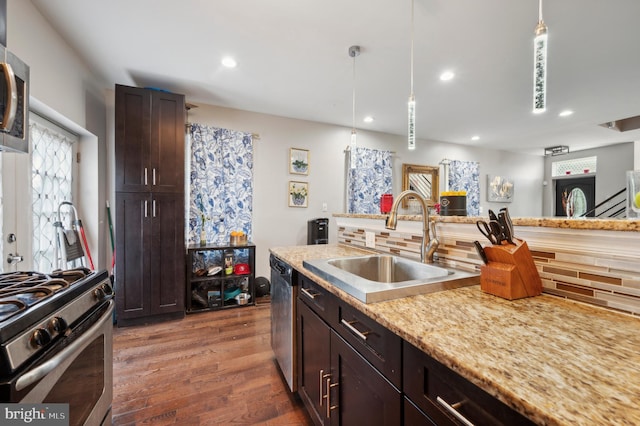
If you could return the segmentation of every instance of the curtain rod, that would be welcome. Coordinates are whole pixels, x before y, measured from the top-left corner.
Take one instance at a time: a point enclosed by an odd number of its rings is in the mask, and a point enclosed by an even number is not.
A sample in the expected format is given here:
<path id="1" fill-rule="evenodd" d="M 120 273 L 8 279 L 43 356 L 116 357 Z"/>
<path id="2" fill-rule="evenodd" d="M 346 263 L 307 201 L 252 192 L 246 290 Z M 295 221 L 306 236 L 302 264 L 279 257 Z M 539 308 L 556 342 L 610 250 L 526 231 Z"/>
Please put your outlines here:
<path id="1" fill-rule="evenodd" d="M 260 140 L 261 138 L 260 134 L 259 133 L 247 132 L 242 132 L 245 133 L 250 133 L 252 140 Z M 188 131 L 189 130 L 190 126 L 194 123 L 186 122 L 185 125 Z"/>
<path id="2" fill-rule="evenodd" d="M 350 146 L 348 146 L 343 150 L 343 154 L 344 153 L 350 152 L 351 149 Z M 394 151 L 387 151 L 390 152 L 390 153 L 395 155 L 397 153 Z M 380 150 L 383 151 L 385 150 Z"/>

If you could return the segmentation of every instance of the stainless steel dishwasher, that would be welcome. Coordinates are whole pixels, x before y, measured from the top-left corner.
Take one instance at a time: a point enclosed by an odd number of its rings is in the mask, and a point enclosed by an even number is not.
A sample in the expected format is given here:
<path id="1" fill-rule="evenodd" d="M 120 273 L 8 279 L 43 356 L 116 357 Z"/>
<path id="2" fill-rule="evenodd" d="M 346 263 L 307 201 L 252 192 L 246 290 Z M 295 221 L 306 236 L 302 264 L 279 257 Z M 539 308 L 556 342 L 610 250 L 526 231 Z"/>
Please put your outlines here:
<path id="1" fill-rule="evenodd" d="M 289 387 L 292 392 L 297 391 L 296 358 L 296 309 L 297 285 L 293 268 L 285 262 L 272 255 L 270 256 L 271 278 L 271 344 L 278 364 Z"/>

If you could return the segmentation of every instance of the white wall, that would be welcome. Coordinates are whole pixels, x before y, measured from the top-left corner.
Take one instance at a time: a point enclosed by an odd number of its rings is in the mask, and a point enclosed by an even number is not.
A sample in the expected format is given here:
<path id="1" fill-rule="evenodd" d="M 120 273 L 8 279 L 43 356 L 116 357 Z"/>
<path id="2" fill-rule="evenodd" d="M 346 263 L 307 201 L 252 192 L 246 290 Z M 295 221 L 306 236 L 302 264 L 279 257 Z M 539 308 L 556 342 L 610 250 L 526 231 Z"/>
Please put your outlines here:
<path id="1" fill-rule="evenodd" d="M 255 146 L 254 240 L 258 246 L 257 274 L 268 277 L 268 248 L 273 246 L 305 244 L 307 220 L 319 217 L 329 217 L 331 243 L 336 241 L 336 228 L 331 213 L 344 211 L 344 150 L 349 142 L 350 128 L 202 105 L 189 113 L 189 121 L 261 134 Z M 84 195 L 78 211 L 88 232 L 93 254 L 101 268 L 110 265 L 110 253 L 105 212 L 105 199 L 113 199 L 113 89 L 110 84 L 102 84 L 86 65 L 42 17 L 29 0 L 8 0 L 8 47 L 31 66 L 31 94 L 42 106 L 59 114 L 72 129 L 85 134 L 89 145 L 83 154 L 83 177 L 80 190 Z M 538 195 L 542 180 L 542 158 L 518 155 L 498 151 L 482 150 L 464 146 L 419 140 L 417 151 L 407 152 L 405 137 L 359 130 L 358 143 L 365 147 L 394 150 L 394 194 L 401 191 L 401 163 L 436 165 L 444 158 L 480 162 L 481 180 L 481 194 L 486 194 L 486 173 L 499 174 L 515 178 L 515 201 L 510 205 L 513 216 L 538 216 L 541 203 Z M 311 157 L 310 176 L 289 175 L 287 171 L 288 152 L 291 147 L 309 149 Z M 289 180 L 308 181 L 310 190 L 309 207 L 304 209 L 287 207 L 287 184 Z M 483 209 L 496 207 L 482 198 Z M 328 211 L 322 212 L 322 203 L 327 203 Z"/>
<path id="2" fill-rule="evenodd" d="M 84 62 L 51 27 L 29 0 L 7 0 L 7 47 L 30 66 L 30 94 L 34 108 L 57 121 L 65 127 L 80 136 L 79 152 L 82 158 L 76 205 L 86 231 L 94 261 L 100 267 L 107 267 L 108 242 L 106 238 L 105 203 L 108 185 L 106 167 L 106 107 L 102 88 L 106 85 L 97 79 Z M 23 189 L 26 182 L 16 182 Z"/>
<path id="3" fill-rule="evenodd" d="M 206 105 L 202 105 L 189 111 L 189 122 L 260 134 L 260 139 L 255 141 L 253 239 L 257 246 L 256 275 L 269 277 L 268 259 L 270 247 L 307 244 L 307 220 L 319 217 L 330 217 L 330 242 L 336 242 L 337 229 L 332 214 L 345 212 L 345 184 L 344 151 L 349 142 L 351 129 L 327 124 L 292 119 Z M 486 173 L 499 174 L 515 178 L 515 199 L 510 208 L 513 216 L 539 216 L 541 212 L 543 158 L 442 143 L 419 140 L 415 151 L 409 152 L 406 148 L 406 137 L 358 130 L 358 145 L 371 148 L 394 150 L 394 194 L 401 191 L 401 163 L 436 165 L 444 158 L 480 162 L 482 204 L 484 208 L 497 208 L 499 204 L 486 202 Z M 289 180 L 309 182 L 309 208 L 288 208 L 287 184 Z M 289 151 L 292 147 L 310 150 L 310 171 L 308 176 L 288 174 L 288 161 Z M 328 211 L 322 212 L 322 203 L 327 203 Z"/>
<path id="4" fill-rule="evenodd" d="M 634 142 L 628 142 L 599 148 L 576 151 L 560 156 L 550 156 L 545 158 L 545 180 L 547 184 L 544 188 L 543 202 L 544 206 L 543 213 L 544 216 L 554 216 L 555 179 L 567 179 L 564 177 L 552 178 L 551 174 L 552 162 L 596 156 L 597 158 L 596 187 L 595 201 L 596 205 L 609 197 L 619 190 L 626 187 L 626 175 L 625 171 L 634 169 Z"/>

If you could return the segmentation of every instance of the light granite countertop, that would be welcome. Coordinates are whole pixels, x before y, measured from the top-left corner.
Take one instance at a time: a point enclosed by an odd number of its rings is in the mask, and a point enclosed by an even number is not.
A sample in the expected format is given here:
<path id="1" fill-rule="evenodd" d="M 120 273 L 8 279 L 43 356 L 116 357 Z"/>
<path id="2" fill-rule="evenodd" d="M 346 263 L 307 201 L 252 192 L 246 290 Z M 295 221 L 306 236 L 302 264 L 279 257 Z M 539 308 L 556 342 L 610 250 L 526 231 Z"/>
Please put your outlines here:
<path id="1" fill-rule="evenodd" d="M 605 230 L 612 231 L 617 231 L 640 232 L 640 220 L 616 219 L 604 219 L 588 218 L 576 219 L 556 217 L 541 218 L 539 217 L 514 217 L 512 220 L 514 225 L 519 226 L 541 227 L 571 229 Z M 487 220 L 487 217 L 458 216 L 446 216 L 432 215 L 431 218 L 437 222 L 448 223 L 466 223 L 475 225 L 477 220 Z M 332 217 L 367 219 L 374 219 L 384 221 L 387 215 L 379 214 L 351 214 L 335 213 Z M 416 221 L 422 221 L 422 214 L 399 214 L 397 220 Z"/>
<path id="2" fill-rule="evenodd" d="M 631 316 L 573 302 L 548 295 L 510 301 L 482 292 L 479 285 L 464 288 L 370 304 L 364 304 L 303 267 L 303 260 L 367 254 L 371 252 L 344 245 L 315 245 L 271 248 L 271 252 L 325 288 L 486 391 L 539 424 L 548 425 L 640 425 L 640 322 Z"/>

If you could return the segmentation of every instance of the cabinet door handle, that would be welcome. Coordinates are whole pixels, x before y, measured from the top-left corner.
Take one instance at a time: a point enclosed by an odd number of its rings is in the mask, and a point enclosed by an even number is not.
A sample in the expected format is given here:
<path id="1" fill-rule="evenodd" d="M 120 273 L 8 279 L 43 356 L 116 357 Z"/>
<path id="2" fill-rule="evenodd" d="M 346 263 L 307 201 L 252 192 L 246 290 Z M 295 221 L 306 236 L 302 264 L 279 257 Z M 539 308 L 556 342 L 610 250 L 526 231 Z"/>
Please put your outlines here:
<path id="1" fill-rule="evenodd" d="M 466 426 L 475 426 L 472 422 L 467 419 L 454 408 L 456 408 L 461 406 L 463 402 L 459 402 L 452 405 L 449 404 L 443 399 L 439 396 L 437 396 L 437 402 L 443 406 L 447 411 L 455 417 Z"/>
<path id="2" fill-rule="evenodd" d="M 148 183 L 148 170 L 145 166 L 144 171 L 144 185 L 146 186 Z"/>
<path id="3" fill-rule="evenodd" d="M 323 386 L 324 370 L 321 369 L 319 372 L 319 406 L 322 406 L 323 404 L 323 397 L 324 399 L 323 390 Z"/>
<path id="4" fill-rule="evenodd" d="M 344 319 L 341 319 L 341 324 L 342 324 L 349 330 L 354 334 L 363 340 L 367 341 L 367 335 L 371 333 L 369 331 L 363 332 L 361 332 L 354 327 L 353 324 L 357 323 L 359 321 L 353 321 L 349 322 Z"/>
<path id="5" fill-rule="evenodd" d="M 155 186 L 156 184 L 156 171 L 155 166 L 152 170 L 152 185 Z"/>
<path id="6" fill-rule="evenodd" d="M 335 405 L 331 406 L 331 388 L 338 386 L 338 383 L 331 384 L 331 380 L 330 375 L 326 375 L 329 377 L 326 380 L 326 388 L 327 392 L 325 398 L 326 396 L 327 401 L 326 406 L 326 418 L 330 420 L 330 411 L 337 408 L 339 406 Z"/>
<path id="7" fill-rule="evenodd" d="M 148 202 L 146 199 L 144 202 L 144 217 L 147 218 L 148 216 Z"/>
<path id="8" fill-rule="evenodd" d="M 317 298 L 316 297 L 320 296 L 320 293 L 313 293 L 308 290 L 305 288 L 301 287 L 300 289 L 302 293 L 306 295 L 308 297 L 313 300 Z"/>
<path id="9" fill-rule="evenodd" d="M 324 370 L 322 368 L 319 373 L 319 405 L 321 406 L 323 405 L 323 401 L 326 397 L 326 395 L 323 395 L 323 391 L 324 379 L 330 377 L 330 374 L 324 374 Z"/>
<path id="10" fill-rule="evenodd" d="M 156 202 L 155 198 L 152 202 L 152 217 L 155 218 L 156 216 Z"/>

